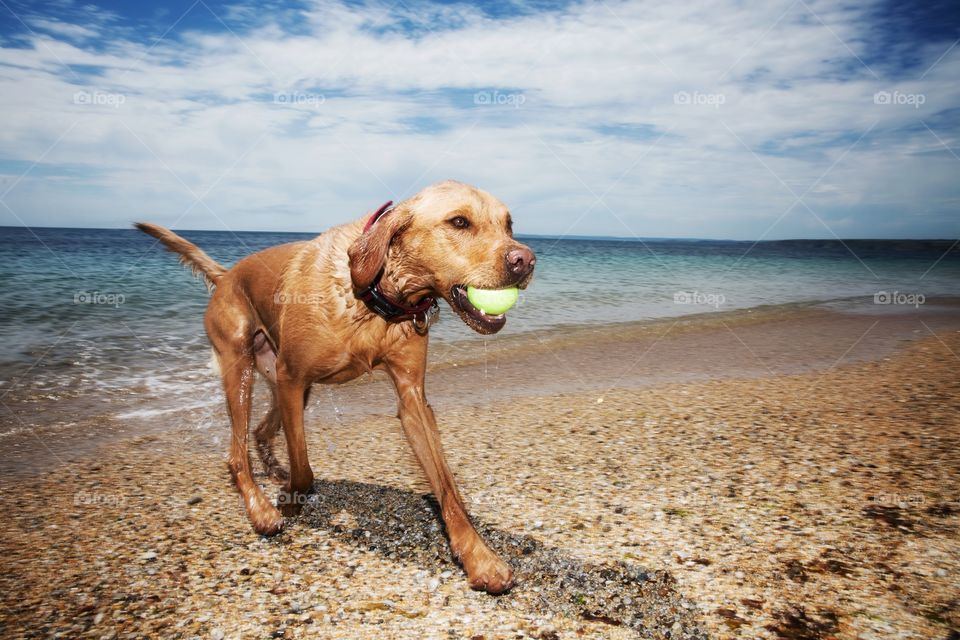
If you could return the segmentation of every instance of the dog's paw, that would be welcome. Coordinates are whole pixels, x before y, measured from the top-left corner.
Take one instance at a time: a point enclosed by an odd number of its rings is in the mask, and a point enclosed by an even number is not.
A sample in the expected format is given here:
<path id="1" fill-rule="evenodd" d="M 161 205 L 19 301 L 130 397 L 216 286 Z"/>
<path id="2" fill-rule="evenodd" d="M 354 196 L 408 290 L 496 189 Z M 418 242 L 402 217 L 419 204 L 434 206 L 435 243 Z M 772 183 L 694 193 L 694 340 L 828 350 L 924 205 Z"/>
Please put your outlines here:
<path id="1" fill-rule="evenodd" d="M 469 585 L 472 589 L 485 591 L 491 594 L 499 594 L 505 592 L 513 586 L 514 580 L 512 568 L 488 548 L 482 548 L 463 560 L 464 567 L 467 573 Z"/>
<path id="2" fill-rule="evenodd" d="M 277 498 L 277 506 L 282 514 L 286 517 L 291 518 L 296 517 L 306 503 L 312 490 L 312 482 L 307 491 L 298 491 L 292 490 L 288 483 L 280 489 Z"/>
<path id="3" fill-rule="evenodd" d="M 251 522 L 256 533 L 265 536 L 274 536 L 282 530 L 284 523 L 284 518 L 278 510 L 268 503 L 267 507 L 262 507 L 258 509 L 252 510 L 248 513 Z"/>

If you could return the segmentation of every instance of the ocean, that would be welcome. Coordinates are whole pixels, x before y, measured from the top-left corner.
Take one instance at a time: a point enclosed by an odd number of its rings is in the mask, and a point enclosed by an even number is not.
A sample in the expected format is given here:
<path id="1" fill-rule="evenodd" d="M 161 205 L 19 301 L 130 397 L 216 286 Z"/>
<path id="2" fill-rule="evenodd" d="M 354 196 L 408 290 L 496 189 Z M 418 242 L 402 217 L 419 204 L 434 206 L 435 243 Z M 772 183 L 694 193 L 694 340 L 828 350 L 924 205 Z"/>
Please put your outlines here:
<path id="1" fill-rule="evenodd" d="M 216 416 L 221 404 L 218 381 L 208 368 L 209 352 L 202 321 L 207 298 L 206 288 L 148 237 L 135 230 L 73 229 L 0 227 L 0 333 L 5 347 L 0 354 L 0 411 L 5 415 L 0 434 L 18 432 L 27 425 L 71 423 L 84 413 L 131 417 L 161 414 L 171 405 Z M 960 249 L 951 241 L 797 241 L 757 242 L 653 239 L 641 240 L 525 237 L 538 258 L 535 278 L 498 336 L 486 337 L 473 334 L 443 303 L 440 322 L 430 331 L 434 347 L 486 344 L 509 336 L 537 338 L 557 331 L 803 302 L 851 311 L 905 308 L 960 295 Z M 187 231 L 182 234 L 226 266 L 267 246 L 309 238 L 314 234 Z"/>

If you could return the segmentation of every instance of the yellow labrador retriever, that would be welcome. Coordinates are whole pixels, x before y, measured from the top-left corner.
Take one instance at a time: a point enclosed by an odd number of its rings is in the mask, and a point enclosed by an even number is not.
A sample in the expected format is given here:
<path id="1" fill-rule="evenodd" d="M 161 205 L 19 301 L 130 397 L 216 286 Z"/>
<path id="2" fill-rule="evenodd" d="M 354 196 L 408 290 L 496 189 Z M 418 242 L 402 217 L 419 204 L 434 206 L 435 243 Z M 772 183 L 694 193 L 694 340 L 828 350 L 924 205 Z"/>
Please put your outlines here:
<path id="1" fill-rule="evenodd" d="M 372 215 L 331 229 L 311 240 L 280 245 L 248 256 L 227 270 L 197 247 L 164 227 L 143 223 L 135 225 L 180 255 L 180 261 L 202 275 L 213 289 L 204 324 L 220 368 L 233 433 L 228 464 L 256 533 L 271 535 L 283 528 L 283 516 L 252 478 L 248 453 L 248 427 L 255 370 L 269 382 L 273 397 L 272 407 L 254 432 L 258 450 L 267 472 L 283 485 L 277 502 L 287 516 L 296 514 L 313 484 L 304 433 L 304 409 L 312 383 L 343 383 L 375 369 L 385 370 L 396 388 L 401 425 L 440 505 L 453 552 L 464 565 L 471 587 L 498 594 L 513 585 L 512 569 L 493 552 L 472 526 L 442 450 L 435 418 L 424 392 L 429 326 L 439 298 L 444 299 L 466 324 L 479 333 L 492 334 L 504 327 L 505 316 L 487 315 L 468 301 L 466 287 L 493 289 L 528 286 L 536 260 L 531 250 L 513 239 L 511 216 L 503 203 L 485 191 L 457 182 L 437 183 L 391 208 L 389 203 Z M 282 424 L 288 448 L 289 473 L 274 458 L 272 442 Z"/>

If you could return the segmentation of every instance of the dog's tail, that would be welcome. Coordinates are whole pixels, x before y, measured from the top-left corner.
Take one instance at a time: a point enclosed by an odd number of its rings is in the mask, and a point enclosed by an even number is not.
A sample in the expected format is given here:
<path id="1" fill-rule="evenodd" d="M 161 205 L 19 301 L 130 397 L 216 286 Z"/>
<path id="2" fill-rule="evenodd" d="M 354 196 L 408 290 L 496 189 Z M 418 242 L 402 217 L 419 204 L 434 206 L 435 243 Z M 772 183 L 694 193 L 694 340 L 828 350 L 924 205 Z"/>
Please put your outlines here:
<path id="1" fill-rule="evenodd" d="M 160 226 L 149 223 L 135 223 L 135 227 L 153 237 L 163 244 L 167 250 L 179 254 L 179 262 L 190 268 L 194 275 L 200 275 L 209 289 L 214 288 L 221 277 L 226 273 L 227 269 L 218 263 L 198 247 L 170 230 Z"/>

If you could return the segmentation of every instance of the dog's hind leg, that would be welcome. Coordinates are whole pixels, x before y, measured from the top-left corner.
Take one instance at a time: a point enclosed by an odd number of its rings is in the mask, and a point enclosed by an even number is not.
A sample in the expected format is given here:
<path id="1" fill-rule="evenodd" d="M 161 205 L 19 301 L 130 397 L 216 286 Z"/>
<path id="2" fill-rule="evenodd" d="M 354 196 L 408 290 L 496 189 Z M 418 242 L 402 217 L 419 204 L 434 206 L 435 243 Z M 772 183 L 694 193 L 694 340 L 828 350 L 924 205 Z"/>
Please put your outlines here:
<path id="1" fill-rule="evenodd" d="M 248 447 L 248 432 L 255 372 L 255 360 L 246 323 L 246 319 L 234 301 L 227 302 L 217 297 L 223 294 L 217 289 L 206 317 L 207 332 L 216 353 L 220 368 L 232 433 L 228 466 L 244 502 L 247 514 L 256 532 L 262 535 L 272 535 L 278 533 L 283 525 L 283 517 L 252 478 Z"/>
<path id="2" fill-rule="evenodd" d="M 273 397 L 271 406 L 268 412 L 257 426 L 254 432 L 257 450 L 264 469 L 268 476 L 277 483 L 283 484 L 289 480 L 289 473 L 281 464 L 276 457 L 274 450 L 274 441 L 281 425 L 280 413 L 276 401 L 276 392 L 272 390 Z"/>
<path id="3" fill-rule="evenodd" d="M 263 331 L 258 331 L 254 337 L 254 348 L 256 368 L 266 379 L 269 385 L 271 393 L 271 406 L 267 413 L 255 429 L 254 434 L 257 450 L 265 471 L 270 478 L 279 483 L 285 483 L 289 478 L 289 474 L 276 458 L 274 451 L 274 439 L 281 425 L 280 411 L 277 405 L 276 382 L 276 354 L 271 344 Z"/>

